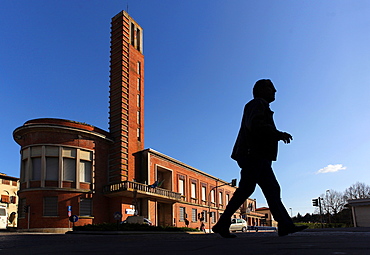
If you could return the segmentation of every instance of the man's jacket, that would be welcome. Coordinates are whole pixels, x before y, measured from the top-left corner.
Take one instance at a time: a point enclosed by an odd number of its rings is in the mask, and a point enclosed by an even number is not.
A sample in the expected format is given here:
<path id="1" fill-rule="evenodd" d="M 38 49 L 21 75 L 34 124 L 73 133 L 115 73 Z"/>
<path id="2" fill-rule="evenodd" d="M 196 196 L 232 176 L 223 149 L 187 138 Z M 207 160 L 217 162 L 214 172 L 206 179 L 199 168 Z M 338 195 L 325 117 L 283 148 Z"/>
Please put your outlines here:
<path id="1" fill-rule="evenodd" d="M 273 112 L 270 108 L 268 102 L 261 98 L 255 98 L 245 105 L 240 129 L 232 153 L 231 158 L 237 161 L 247 157 L 253 157 L 265 159 L 273 161 L 277 160 L 278 146 L 278 142 L 281 138 L 281 132 L 276 129 L 273 118 Z"/>

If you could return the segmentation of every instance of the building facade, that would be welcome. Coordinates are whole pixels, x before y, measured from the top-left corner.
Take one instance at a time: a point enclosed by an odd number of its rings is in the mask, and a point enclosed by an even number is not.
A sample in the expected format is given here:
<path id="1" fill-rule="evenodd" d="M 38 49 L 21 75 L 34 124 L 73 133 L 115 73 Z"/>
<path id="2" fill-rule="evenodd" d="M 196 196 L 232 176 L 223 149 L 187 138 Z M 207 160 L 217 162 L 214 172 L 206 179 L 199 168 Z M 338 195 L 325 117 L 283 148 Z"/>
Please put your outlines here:
<path id="1" fill-rule="evenodd" d="M 351 199 L 353 200 L 348 200 L 347 204 L 349 208 L 350 208 L 352 212 L 352 216 L 354 227 L 370 227 L 370 199 Z"/>
<path id="2" fill-rule="evenodd" d="M 18 203 L 18 199 L 17 194 L 19 186 L 19 178 L 14 177 L 6 175 L 7 174 L 0 173 L 0 207 L 6 209 L 1 212 L 6 215 L 8 217 L 6 222 L 2 222 L 2 226 L 13 227 L 17 227 L 17 221 Z"/>
<path id="3" fill-rule="evenodd" d="M 15 130 L 13 134 L 15 140 L 21 147 L 21 172 L 19 198 L 19 229 L 34 229 L 53 232 L 69 230 L 69 218 L 71 214 L 79 216 L 79 221 L 74 225 L 82 225 L 94 223 L 114 222 L 118 219 L 113 216 L 122 215 L 121 221 L 132 215 L 138 215 L 146 217 L 156 225 L 185 226 L 199 228 L 202 223 L 211 228 L 224 210 L 235 189 L 226 182 L 152 149 L 144 149 L 144 75 L 143 30 L 126 12 L 122 11 L 112 18 L 111 31 L 110 84 L 109 119 L 109 132 L 87 124 L 74 121 L 48 118 L 31 120 Z M 246 204 L 233 217 L 241 217 Z M 248 217 L 248 213 L 244 211 L 244 217 Z M 262 215 L 255 214 L 254 218 Z"/>

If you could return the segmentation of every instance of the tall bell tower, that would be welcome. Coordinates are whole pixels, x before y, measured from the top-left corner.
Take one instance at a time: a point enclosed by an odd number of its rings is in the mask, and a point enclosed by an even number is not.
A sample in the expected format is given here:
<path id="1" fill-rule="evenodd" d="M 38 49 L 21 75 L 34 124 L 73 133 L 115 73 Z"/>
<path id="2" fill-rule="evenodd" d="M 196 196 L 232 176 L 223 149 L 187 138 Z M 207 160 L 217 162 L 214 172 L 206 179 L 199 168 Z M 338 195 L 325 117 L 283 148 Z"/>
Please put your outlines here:
<path id="1" fill-rule="evenodd" d="M 129 16 L 127 12 L 123 11 L 112 18 L 111 27 L 110 68 L 110 89 L 109 112 L 109 130 L 114 143 L 109 152 L 109 183 L 117 183 L 128 180 L 132 181 L 135 177 L 135 161 L 133 153 L 144 149 L 144 66 L 143 43 L 143 29 Z"/>

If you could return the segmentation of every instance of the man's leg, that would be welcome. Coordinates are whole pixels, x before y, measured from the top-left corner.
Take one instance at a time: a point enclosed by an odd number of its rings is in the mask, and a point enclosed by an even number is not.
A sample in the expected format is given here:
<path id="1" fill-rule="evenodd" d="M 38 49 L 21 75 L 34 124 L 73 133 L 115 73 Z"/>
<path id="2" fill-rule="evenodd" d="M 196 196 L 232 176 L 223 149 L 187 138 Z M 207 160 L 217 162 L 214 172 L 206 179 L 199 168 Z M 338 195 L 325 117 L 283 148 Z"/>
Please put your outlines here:
<path id="1" fill-rule="evenodd" d="M 257 182 L 261 188 L 266 199 L 270 209 L 276 221 L 278 221 L 279 225 L 294 225 L 289 215 L 281 201 L 281 191 L 280 186 L 276 178 L 271 166 L 272 161 L 265 160 L 261 160 L 260 163 L 261 164 L 260 169 L 263 174 L 260 177 Z"/>
<path id="2" fill-rule="evenodd" d="M 281 236 L 296 232 L 305 229 L 305 227 L 296 227 L 293 222 L 281 200 L 281 191 L 280 186 L 276 178 L 271 166 L 272 161 L 265 160 L 261 160 L 260 165 L 261 174 L 257 182 L 261 188 L 263 192 L 268 204 L 272 214 L 279 225 L 279 235 Z"/>
<path id="3" fill-rule="evenodd" d="M 235 212 L 245 201 L 253 192 L 256 186 L 256 179 L 251 172 L 256 171 L 253 166 L 252 162 L 238 162 L 239 166 L 242 168 L 241 173 L 241 178 L 239 184 L 239 186 L 234 193 L 227 206 L 224 212 L 218 221 L 216 225 L 212 228 L 214 233 L 218 233 L 222 236 L 226 238 L 231 237 L 236 237 L 230 234 L 229 229 L 231 222 L 231 217 Z"/>

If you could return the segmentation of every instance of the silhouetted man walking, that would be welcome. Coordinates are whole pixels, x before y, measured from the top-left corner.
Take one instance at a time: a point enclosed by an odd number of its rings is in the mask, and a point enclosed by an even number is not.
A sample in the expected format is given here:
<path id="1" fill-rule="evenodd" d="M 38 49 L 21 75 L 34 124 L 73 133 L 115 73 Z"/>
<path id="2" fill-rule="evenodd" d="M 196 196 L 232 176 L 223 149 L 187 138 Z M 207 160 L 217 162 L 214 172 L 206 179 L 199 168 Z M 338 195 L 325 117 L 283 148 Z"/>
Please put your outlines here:
<path id="1" fill-rule="evenodd" d="M 275 100 L 275 96 L 276 90 L 271 80 L 263 79 L 256 82 L 253 88 L 253 99 L 245 105 L 240 129 L 231 155 L 232 159 L 236 160 L 241 169 L 241 177 L 239 185 L 234 194 L 216 225 L 212 228 L 213 232 L 218 233 L 225 238 L 237 237 L 229 232 L 232 216 L 235 212 L 254 191 L 257 183 L 261 187 L 270 209 L 275 219 L 278 223 L 278 232 L 279 236 L 284 236 L 305 229 L 305 226 L 295 226 L 281 201 L 280 194 L 280 187 L 272 169 L 272 161 L 276 161 L 278 149 L 278 141 L 282 140 L 286 145 L 292 140 L 292 136 L 285 132 L 277 131 L 273 118 L 273 113 L 270 109 L 269 104 Z"/>

